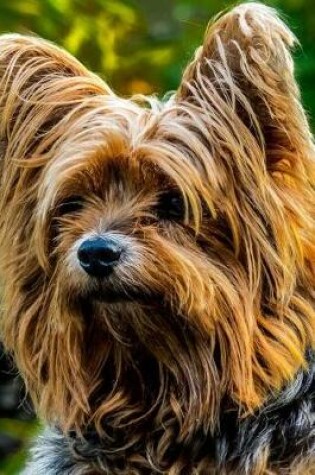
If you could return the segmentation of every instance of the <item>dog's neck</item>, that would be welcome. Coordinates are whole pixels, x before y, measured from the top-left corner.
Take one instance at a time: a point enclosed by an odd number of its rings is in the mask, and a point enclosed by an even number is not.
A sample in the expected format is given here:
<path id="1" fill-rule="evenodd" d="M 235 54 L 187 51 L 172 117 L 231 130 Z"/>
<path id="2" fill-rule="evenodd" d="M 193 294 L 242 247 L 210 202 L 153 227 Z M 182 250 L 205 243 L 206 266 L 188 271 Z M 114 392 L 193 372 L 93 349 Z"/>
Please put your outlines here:
<path id="1" fill-rule="evenodd" d="M 150 449 L 144 440 L 139 443 L 113 451 L 108 440 L 104 440 L 91 431 L 82 439 L 72 434 L 67 437 L 62 435 L 57 429 L 47 429 L 35 448 L 33 461 L 26 473 L 37 473 L 39 462 L 41 469 L 45 468 L 46 475 L 58 473 L 85 473 L 89 474 L 100 473 L 115 475 L 139 474 L 143 475 L 163 473 L 168 474 L 173 467 L 183 467 L 172 473 L 223 474 L 266 473 L 257 471 L 260 464 L 265 463 L 268 470 L 281 471 L 293 466 L 303 455 L 303 460 L 310 460 L 315 454 L 314 417 L 315 391 L 315 352 L 308 352 L 309 366 L 308 371 L 300 371 L 292 382 L 279 394 L 270 398 L 267 404 L 254 414 L 240 419 L 237 408 L 223 411 L 217 429 L 212 433 L 196 432 L 189 443 L 173 441 L 171 453 L 164 454 L 167 461 L 159 467 L 154 467 L 150 458 Z"/>

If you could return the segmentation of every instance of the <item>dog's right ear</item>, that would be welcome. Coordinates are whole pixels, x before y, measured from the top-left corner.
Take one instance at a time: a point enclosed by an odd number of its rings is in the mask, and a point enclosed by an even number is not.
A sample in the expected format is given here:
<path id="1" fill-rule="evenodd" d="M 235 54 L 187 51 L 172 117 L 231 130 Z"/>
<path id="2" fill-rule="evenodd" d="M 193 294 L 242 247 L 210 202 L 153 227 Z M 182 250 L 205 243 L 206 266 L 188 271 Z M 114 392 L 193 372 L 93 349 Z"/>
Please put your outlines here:
<path id="1" fill-rule="evenodd" d="M 221 200 L 218 207 L 234 236 L 235 254 L 244 268 L 244 275 L 248 276 L 248 284 L 242 285 L 240 293 L 245 303 L 234 319 L 227 313 L 216 319 L 219 346 L 229 393 L 251 411 L 271 394 L 278 392 L 305 362 L 304 357 L 308 346 L 314 346 L 314 308 L 306 302 L 314 281 L 314 184 L 315 176 L 313 139 L 301 101 L 299 89 L 295 79 L 291 49 L 295 43 L 295 37 L 274 10 L 257 2 L 245 2 L 218 18 L 207 29 L 203 43 L 186 69 L 176 96 L 179 117 L 185 117 L 189 128 L 207 145 L 209 155 L 196 149 L 194 156 L 202 163 L 202 169 L 209 170 L 207 178 L 217 169 L 226 179 L 222 187 Z M 250 299 L 245 300 L 246 289 L 250 289 Z M 239 260 L 241 247 L 243 255 Z"/>
<path id="2" fill-rule="evenodd" d="M 262 151 L 260 156 L 265 159 L 263 163 L 251 164 L 255 169 L 265 165 L 272 177 L 303 180 L 308 172 L 303 169 L 308 166 L 308 157 L 313 154 L 311 134 L 301 102 L 299 90 L 294 75 L 294 66 L 291 51 L 296 42 L 294 35 L 281 19 L 275 10 L 257 2 L 244 2 L 210 23 L 205 35 L 203 44 L 196 52 L 194 59 L 188 64 L 177 94 L 178 103 L 189 103 L 194 105 L 197 113 L 214 117 L 213 122 L 221 121 L 220 126 L 221 130 L 228 127 L 231 133 L 236 135 L 236 142 L 240 139 L 244 142 L 255 138 Z M 254 142 L 248 148 L 253 148 Z"/>
<path id="3" fill-rule="evenodd" d="M 112 94 L 107 85 L 100 79 L 88 70 L 78 61 L 64 50 L 45 40 L 36 37 L 13 34 L 0 35 L 0 128 L 1 154 L 5 149 L 5 155 L 11 158 L 23 159 L 32 154 L 32 147 L 41 134 L 45 134 L 59 120 L 64 116 L 64 112 L 85 98 L 97 95 Z"/>

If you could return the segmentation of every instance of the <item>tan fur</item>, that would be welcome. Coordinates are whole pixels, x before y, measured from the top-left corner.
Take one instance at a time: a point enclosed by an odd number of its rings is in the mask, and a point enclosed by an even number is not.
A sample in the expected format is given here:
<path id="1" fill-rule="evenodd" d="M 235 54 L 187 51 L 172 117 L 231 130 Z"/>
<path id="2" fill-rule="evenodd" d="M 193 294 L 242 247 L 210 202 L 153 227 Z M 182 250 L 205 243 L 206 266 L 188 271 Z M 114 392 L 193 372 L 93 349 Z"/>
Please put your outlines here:
<path id="1" fill-rule="evenodd" d="M 295 40 L 286 26 L 268 9 L 255 3 L 237 7 L 210 25 L 201 48 L 187 68 L 177 94 L 163 105 L 153 98 L 120 99 L 104 83 L 63 50 L 39 38 L 8 35 L 0 37 L 1 239 L 1 269 L 4 286 L 2 330 L 6 347 L 12 351 L 42 418 L 79 431 L 91 423 L 102 434 L 105 417 L 116 427 L 135 424 L 154 413 L 156 427 L 171 415 L 179 427 L 179 440 L 186 440 L 197 420 L 204 429 L 215 427 L 223 396 L 227 396 L 240 406 L 240 418 L 255 409 L 293 377 L 298 369 L 305 366 L 305 349 L 315 346 L 315 311 L 314 307 L 315 259 L 315 167 L 313 143 L 294 77 L 290 49 Z M 108 304 L 91 301 L 88 312 L 79 305 L 90 284 L 84 273 L 76 272 L 69 262 L 72 247 L 84 233 L 107 230 L 129 236 L 135 258 L 126 271 L 118 274 L 121 284 L 163 296 L 163 308 L 135 302 Z M 154 205 L 162 192 L 174 186 L 182 192 L 187 208 L 183 224 L 159 222 L 154 215 Z M 158 389 L 154 405 L 143 396 L 141 366 L 154 360 L 153 375 Z M 58 218 L 58 207 L 66 197 L 81 194 L 86 202 L 82 212 Z M 159 447 L 154 453 L 156 465 L 162 461 L 174 433 L 172 426 L 166 427 Z M 140 394 L 135 395 L 127 377 L 131 374 L 139 381 Z M 180 460 L 169 473 L 180 474 Z M 254 473 L 271 473 L 258 466 Z M 142 428 L 133 437 L 142 440 Z"/>

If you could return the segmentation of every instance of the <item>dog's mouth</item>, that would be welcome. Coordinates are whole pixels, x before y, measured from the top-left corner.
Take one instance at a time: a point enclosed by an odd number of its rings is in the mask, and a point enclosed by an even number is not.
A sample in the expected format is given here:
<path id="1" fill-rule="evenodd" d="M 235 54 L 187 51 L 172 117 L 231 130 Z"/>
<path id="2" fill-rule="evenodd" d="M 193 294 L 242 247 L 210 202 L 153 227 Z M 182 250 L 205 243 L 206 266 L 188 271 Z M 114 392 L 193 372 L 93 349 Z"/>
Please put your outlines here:
<path id="1" fill-rule="evenodd" d="M 110 286 L 106 286 L 99 284 L 88 291 L 84 297 L 89 300 L 99 302 L 103 302 L 109 304 L 121 303 L 128 302 L 133 302 L 137 303 L 148 304 L 156 302 L 159 298 L 155 293 L 143 290 L 135 287 L 131 287 L 117 288 Z"/>
<path id="2" fill-rule="evenodd" d="M 127 302 L 147 300 L 148 296 L 135 290 L 131 289 L 127 290 L 103 289 L 98 290 L 94 290 L 90 292 L 89 297 L 94 300 L 102 302 L 111 303 Z"/>

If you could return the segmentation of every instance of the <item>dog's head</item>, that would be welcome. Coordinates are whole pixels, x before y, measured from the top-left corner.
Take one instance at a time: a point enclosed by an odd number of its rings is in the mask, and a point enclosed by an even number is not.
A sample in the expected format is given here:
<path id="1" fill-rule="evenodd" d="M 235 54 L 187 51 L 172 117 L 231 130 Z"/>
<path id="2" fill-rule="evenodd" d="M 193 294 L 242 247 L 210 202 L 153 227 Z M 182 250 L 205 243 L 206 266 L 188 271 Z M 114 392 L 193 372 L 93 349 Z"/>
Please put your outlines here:
<path id="1" fill-rule="evenodd" d="M 165 431 L 184 438 L 199 428 L 213 425 L 223 397 L 250 411 L 291 378 L 304 361 L 305 349 L 314 344 L 315 326 L 314 301 L 314 153 L 309 129 L 299 98 L 289 51 L 294 38 L 273 11 L 256 3 L 238 6 L 209 27 L 202 47 L 188 66 L 178 91 L 166 102 L 140 97 L 128 100 L 117 97 L 109 87 L 61 49 L 38 38 L 8 35 L 0 38 L 1 100 L 1 255 L 4 296 L 3 332 L 6 344 L 12 351 L 43 416 L 66 428 L 81 428 L 92 423 L 101 432 L 105 423 L 113 429 L 155 421 L 157 427 L 164 423 Z"/>

